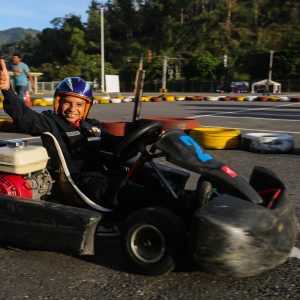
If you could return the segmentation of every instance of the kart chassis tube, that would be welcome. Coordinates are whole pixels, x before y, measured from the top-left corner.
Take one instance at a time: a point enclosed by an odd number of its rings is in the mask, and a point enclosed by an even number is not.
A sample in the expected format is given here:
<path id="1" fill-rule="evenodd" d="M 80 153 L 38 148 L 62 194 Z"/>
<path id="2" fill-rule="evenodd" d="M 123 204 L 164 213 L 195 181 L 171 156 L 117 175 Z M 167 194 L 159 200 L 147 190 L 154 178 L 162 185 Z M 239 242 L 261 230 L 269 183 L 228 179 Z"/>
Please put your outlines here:
<path id="1" fill-rule="evenodd" d="M 175 200 L 178 200 L 179 197 L 178 196 L 173 189 L 167 180 L 159 169 L 156 165 L 151 158 L 151 156 L 147 151 L 145 148 L 141 156 L 136 162 L 130 169 L 127 176 L 124 181 L 123 183 L 124 185 L 126 181 L 131 179 L 133 178 L 135 173 L 139 166 L 148 162 L 153 169 L 156 173 L 162 182 L 167 191 L 170 193 Z"/>

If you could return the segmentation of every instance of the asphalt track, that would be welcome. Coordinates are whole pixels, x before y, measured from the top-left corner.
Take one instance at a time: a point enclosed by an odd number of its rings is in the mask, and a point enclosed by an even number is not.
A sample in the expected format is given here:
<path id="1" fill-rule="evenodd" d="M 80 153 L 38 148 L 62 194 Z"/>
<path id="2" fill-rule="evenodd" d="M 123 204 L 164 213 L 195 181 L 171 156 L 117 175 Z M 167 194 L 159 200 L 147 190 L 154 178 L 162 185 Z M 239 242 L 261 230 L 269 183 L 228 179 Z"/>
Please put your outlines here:
<path id="1" fill-rule="evenodd" d="M 296 247 L 287 262 L 276 268 L 258 276 L 247 278 L 241 278 L 219 277 L 201 272 L 188 269 L 157 277 L 148 277 L 131 274 L 121 259 L 117 242 L 97 243 L 97 251 L 99 255 L 95 257 L 82 257 L 50 252 L 10 248 L 4 245 L 0 246 L 0 299 L 161 299 L 299 299 L 300 291 L 300 255 L 299 251 L 300 243 L 298 236 Z M 216 126 L 242 129 L 242 133 L 253 132 L 284 132 L 293 134 L 296 143 L 294 152 L 290 154 L 259 154 L 247 152 L 240 150 L 213 150 L 207 151 L 218 159 L 223 161 L 248 178 L 254 165 L 261 165 L 269 168 L 278 174 L 288 187 L 290 197 L 294 204 L 298 218 L 300 219 L 300 204 L 299 200 L 300 190 L 300 103 L 282 102 L 215 102 L 204 101 L 200 102 L 179 102 L 143 103 L 140 117 L 167 116 L 197 118 L 202 126 Z M 132 117 L 133 103 L 124 103 L 122 104 L 94 105 L 90 116 L 103 120 L 130 121 Z M 27 136 L 23 135 L 0 132 L 0 139 L 8 139 Z M 192 175 L 190 186 L 194 184 L 196 176 Z M 5 114 L 0 110 L 0 116 Z"/>

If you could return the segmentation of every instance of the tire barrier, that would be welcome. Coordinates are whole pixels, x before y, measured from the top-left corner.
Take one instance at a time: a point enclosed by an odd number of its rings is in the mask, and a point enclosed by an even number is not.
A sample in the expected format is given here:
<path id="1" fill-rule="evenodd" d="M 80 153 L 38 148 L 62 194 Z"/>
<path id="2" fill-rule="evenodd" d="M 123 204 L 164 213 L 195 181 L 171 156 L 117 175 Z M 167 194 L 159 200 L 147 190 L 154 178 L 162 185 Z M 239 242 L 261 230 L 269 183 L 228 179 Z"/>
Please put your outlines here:
<path id="1" fill-rule="evenodd" d="M 173 96 L 164 96 L 164 101 L 170 102 L 174 102 L 175 101 L 175 97 Z"/>
<path id="2" fill-rule="evenodd" d="M 268 101 L 268 97 L 266 96 L 259 96 L 255 99 L 258 101 L 264 101 L 262 102 Z"/>
<path id="3" fill-rule="evenodd" d="M 292 97 L 284 96 L 258 96 L 250 95 L 244 96 L 240 95 L 236 96 L 225 95 L 215 96 L 203 96 L 199 95 L 191 96 L 182 96 L 162 95 L 160 96 L 143 96 L 141 99 L 142 102 L 160 102 L 164 101 L 168 102 L 179 101 L 204 101 L 202 100 L 211 101 L 258 101 L 287 102 L 300 102 L 300 97 L 296 96 Z M 133 96 L 120 96 L 112 98 L 108 95 L 94 95 L 94 103 L 98 103 L 103 104 L 113 103 L 132 102 L 134 98 Z M 33 106 L 53 106 L 53 98 L 36 98 L 31 101 Z M 0 95 L 0 109 L 4 108 L 3 107 L 3 97 L 4 96 Z"/>
<path id="4" fill-rule="evenodd" d="M 200 145 L 206 149 L 218 149 L 216 150 L 225 149 L 238 149 L 240 146 L 241 134 L 241 130 L 223 128 L 209 127 L 204 128 L 196 128 L 192 129 L 189 133 Z"/>
<path id="5" fill-rule="evenodd" d="M 269 101 L 273 101 L 273 102 L 281 100 L 277 97 L 273 96 L 272 96 L 268 98 Z"/>
<path id="6" fill-rule="evenodd" d="M 218 99 L 221 101 L 229 101 L 233 100 L 233 97 L 229 96 L 223 96 Z"/>
<path id="7" fill-rule="evenodd" d="M 185 99 L 185 101 L 195 101 L 196 100 L 194 96 L 186 96 Z"/>
<path id="8" fill-rule="evenodd" d="M 119 98 L 111 98 L 111 103 L 118 104 L 122 102 L 123 101 Z"/>
<path id="9" fill-rule="evenodd" d="M 159 121 L 163 124 L 165 132 L 166 131 L 173 129 L 180 129 L 185 131 L 187 130 L 191 130 L 192 128 L 199 127 L 200 125 L 199 121 L 195 119 L 180 118 L 164 117 L 151 117 L 147 118 L 144 118 L 139 120 L 138 122 L 143 123 L 151 121 Z"/>
<path id="10" fill-rule="evenodd" d="M 161 97 L 152 97 L 151 100 L 151 102 L 162 102 L 163 101 Z"/>
<path id="11" fill-rule="evenodd" d="M 125 97 L 125 99 L 124 97 L 122 101 L 125 102 L 132 102 L 133 101 L 133 97 Z"/>
<path id="12" fill-rule="evenodd" d="M 255 96 L 246 96 L 244 100 L 245 101 L 254 101 L 258 98 Z"/>
<path id="13" fill-rule="evenodd" d="M 289 102 L 290 100 L 290 98 L 286 96 L 279 96 L 279 101 L 285 102 Z"/>
<path id="14" fill-rule="evenodd" d="M 53 98 L 49 98 L 51 97 L 47 98 L 38 98 L 32 99 L 32 106 L 53 106 Z"/>
<path id="15" fill-rule="evenodd" d="M 40 104 L 42 104 L 44 100 L 41 98 L 37 98 L 32 101 L 34 107 L 35 106 L 43 106 Z"/>
<path id="16" fill-rule="evenodd" d="M 183 96 L 175 96 L 175 100 L 178 101 L 184 101 L 185 99 L 185 97 Z"/>
<path id="17" fill-rule="evenodd" d="M 205 99 L 205 97 L 203 96 L 195 96 L 196 100 L 200 101 L 204 101 Z"/>
<path id="18" fill-rule="evenodd" d="M 98 103 L 103 104 L 109 104 L 110 102 L 110 100 L 108 99 L 100 99 L 98 102 Z"/>
<path id="19" fill-rule="evenodd" d="M 107 104 L 111 102 L 110 100 L 110 96 L 106 95 L 108 96 L 105 95 L 101 96 L 96 95 L 95 97 L 94 95 L 94 100 L 99 103 L 102 104 Z"/>
<path id="20" fill-rule="evenodd" d="M 294 137 L 288 134 L 266 133 L 246 133 L 242 138 L 242 149 L 248 151 L 252 152 L 269 153 L 285 153 L 292 152 L 294 148 Z"/>
<path id="21" fill-rule="evenodd" d="M 206 101 L 218 101 L 219 100 L 219 96 L 207 96 L 206 99 Z"/>
<path id="22" fill-rule="evenodd" d="M 142 96 L 141 98 L 141 102 L 150 102 L 152 97 L 150 96 Z"/>
<path id="23" fill-rule="evenodd" d="M 300 97 L 293 97 L 289 100 L 292 102 L 300 102 Z"/>
<path id="24" fill-rule="evenodd" d="M 181 101 L 204 101 L 202 100 L 211 101 L 260 101 L 264 102 L 268 101 L 289 102 L 287 101 L 296 102 L 300 102 L 300 97 L 296 96 L 292 97 L 275 95 L 271 96 L 262 95 L 258 96 L 254 95 L 225 95 L 223 94 L 219 96 L 210 95 L 212 96 L 203 96 L 199 95 L 191 96 L 178 96 L 180 95 L 175 96 L 171 95 L 149 96 L 142 96 L 141 102 L 160 102 L 164 101 L 168 102 Z M 98 103 L 116 103 L 108 96 L 97 96 L 93 96 Z M 115 99 L 121 99 L 121 102 L 129 102 L 133 101 L 133 96 L 126 97 L 124 96 L 119 96 Z M 106 100 L 108 98 L 109 102 Z"/>
<path id="25" fill-rule="evenodd" d="M 245 99 L 245 97 L 243 96 L 236 96 L 232 99 L 235 101 L 244 101 Z"/>

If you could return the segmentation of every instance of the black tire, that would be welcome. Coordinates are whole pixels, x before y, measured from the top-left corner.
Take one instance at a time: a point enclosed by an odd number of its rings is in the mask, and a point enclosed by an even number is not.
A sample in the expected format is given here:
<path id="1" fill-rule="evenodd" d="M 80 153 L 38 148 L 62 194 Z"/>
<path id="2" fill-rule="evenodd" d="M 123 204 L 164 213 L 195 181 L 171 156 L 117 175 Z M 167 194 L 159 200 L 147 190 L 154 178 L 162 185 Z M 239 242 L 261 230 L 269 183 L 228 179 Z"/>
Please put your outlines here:
<path id="1" fill-rule="evenodd" d="M 183 259 L 185 243 L 186 230 L 182 220 L 173 212 L 167 209 L 160 207 L 148 207 L 135 212 L 131 215 L 125 223 L 121 235 L 121 248 L 124 259 L 135 273 L 146 275 L 159 275 L 171 272 L 176 267 L 176 263 Z"/>

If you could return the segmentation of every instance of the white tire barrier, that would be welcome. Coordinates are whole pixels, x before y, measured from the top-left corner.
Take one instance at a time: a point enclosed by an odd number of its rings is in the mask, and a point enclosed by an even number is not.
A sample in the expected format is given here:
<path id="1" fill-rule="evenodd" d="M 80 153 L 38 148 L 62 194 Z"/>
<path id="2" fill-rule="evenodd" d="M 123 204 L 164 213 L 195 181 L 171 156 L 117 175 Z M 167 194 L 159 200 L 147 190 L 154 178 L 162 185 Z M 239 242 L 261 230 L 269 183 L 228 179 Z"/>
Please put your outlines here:
<path id="1" fill-rule="evenodd" d="M 247 133 L 242 138 L 242 148 L 247 151 L 253 152 L 270 153 L 287 153 L 292 151 L 294 147 L 294 137 L 288 134 L 264 133 Z"/>
<path id="2" fill-rule="evenodd" d="M 119 98 L 111 98 L 111 103 L 117 104 L 122 102 L 123 101 Z"/>
<path id="3" fill-rule="evenodd" d="M 175 99 L 177 101 L 184 101 L 185 100 L 185 96 L 176 96 Z"/>
<path id="4" fill-rule="evenodd" d="M 279 101 L 285 102 L 289 102 L 290 100 L 290 98 L 286 96 L 279 96 Z"/>
<path id="5" fill-rule="evenodd" d="M 123 102 L 132 102 L 133 101 L 133 97 L 125 97 L 123 100 Z"/>
<path id="6" fill-rule="evenodd" d="M 218 101 L 219 100 L 219 96 L 207 96 L 205 100 L 208 101 Z"/>
<path id="7" fill-rule="evenodd" d="M 247 101 L 255 101 L 257 97 L 258 96 L 246 96 L 244 100 Z"/>

